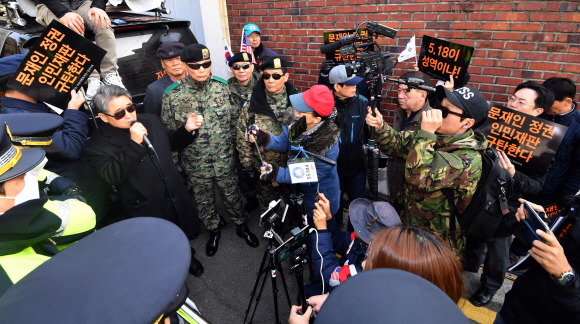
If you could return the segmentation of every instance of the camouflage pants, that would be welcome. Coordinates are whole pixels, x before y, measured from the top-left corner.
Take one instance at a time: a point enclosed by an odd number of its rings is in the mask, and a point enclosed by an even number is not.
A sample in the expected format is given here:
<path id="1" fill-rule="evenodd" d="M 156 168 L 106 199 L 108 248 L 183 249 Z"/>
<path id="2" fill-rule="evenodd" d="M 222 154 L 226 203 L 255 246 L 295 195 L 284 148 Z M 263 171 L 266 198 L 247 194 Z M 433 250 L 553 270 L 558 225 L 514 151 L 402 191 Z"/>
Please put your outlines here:
<path id="1" fill-rule="evenodd" d="M 191 177 L 190 180 L 193 186 L 193 196 L 197 209 L 199 218 L 208 231 L 218 228 L 220 219 L 216 209 L 214 185 L 214 180 L 220 193 L 223 198 L 223 202 L 233 222 L 238 225 L 245 223 L 250 219 L 250 215 L 244 210 L 238 183 L 237 175 L 233 173 L 217 177 L 209 178 L 203 178 Z"/>
<path id="2" fill-rule="evenodd" d="M 278 200 L 282 197 L 287 204 L 290 193 L 289 189 L 289 185 L 285 184 L 279 184 L 278 188 L 272 185 L 268 185 L 270 182 L 263 181 L 259 181 L 257 186 L 258 192 L 258 199 L 260 207 L 260 214 L 262 214 L 268 209 L 269 203 L 273 200 Z"/>
<path id="3" fill-rule="evenodd" d="M 256 186 L 248 181 L 244 175 L 243 172 L 244 169 L 239 160 L 238 155 L 236 150 L 236 154 L 234 154 L 236 161 L 236 166 L 238 181 L 240 188 L 242 194 L 247 201 L 253 198 L 257 198 L 257 191 Z"/>
<path id="4" fill-rule="evenodd" d="M 421 227 L 431 231 L 435 234 L 439 236 L 449 247 L 454 254 L 460 259 L 462 259 L 464 250 L 464 241 L 459 224 L 456 219 L 456 227 L 458 235 L 457 239 L 453 239 L 449 234 L 449 223 L 450 217 L 445 217 L 437 216 L 430 220 L 426 222 L 415 216 L 411 217 L 410 225 Z M 402 219 L 404 224 L 406 222 Z"/>

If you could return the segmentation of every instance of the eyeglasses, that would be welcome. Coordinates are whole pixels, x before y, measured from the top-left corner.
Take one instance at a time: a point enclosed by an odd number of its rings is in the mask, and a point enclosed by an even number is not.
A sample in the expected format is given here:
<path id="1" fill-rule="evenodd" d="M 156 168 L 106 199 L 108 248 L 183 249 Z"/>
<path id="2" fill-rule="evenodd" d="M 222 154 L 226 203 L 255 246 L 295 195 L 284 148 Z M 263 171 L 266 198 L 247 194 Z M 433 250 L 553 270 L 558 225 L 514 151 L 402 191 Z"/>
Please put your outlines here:
<path id="1" fill-rule="evenodd" d="M 125 117 L 126 113 L 127 112 L 131 113 L 135 112 L 136 108 L 132 103 L 131 105 L 127 106 L 127 108 L 119 111 L 112 115 L 111 115 L 104 113 L 107 116 L 113 117 L 117 120 L 120 120 Z"/>
<path id="2" fill-rule="evenodd" d="M 208 62 L 200 64 L 192 63 L 187 63 L 187 64 L 191 69 L 198 70 L 202 67 L 205 69 L 208 69 L 211 65 L 212 64 L 211 61 Z"/>
<path id="3" fill-rule="evenodd" d="M 442 111 L 442 118 L 446 118 L 449 114 L 452 114 L 457 116 L 461 118 L 469 118 L 463 113 L 457 113 L 450 110 L 447 107 L 443 106 L 442 105 L 440 102 L 437 102 L 434 108 Z"/>
<path id="4" fill-rule="evenodd" d="M 233 65 L 233 67 L 232 68 L 237 71 L 241 69 L 246 70 L 250 68 L 250 64 L 244 64 L 242 65 Z"/>
<path id="5" fill-rule="evenodd" d="M 262 75 L 263 75 L 264 80 L 268 80 L 271 76 L 274 80 L 280 80 L 282 76 L 286 75 L 284 74 L 277 74 L 279 73 L 269 74 L 264 72 Z"/>
<path id="6" fill-rule="evenodd" d="M 529 105 L 521 101 L 517 101 L 517 98 L 513 96 L 508 99 L 508 104 L 515 102 L 516 106 L 522 108 L 525 106 L 529 106 L 530 107 L 535 108 L 535 106 Z"/>

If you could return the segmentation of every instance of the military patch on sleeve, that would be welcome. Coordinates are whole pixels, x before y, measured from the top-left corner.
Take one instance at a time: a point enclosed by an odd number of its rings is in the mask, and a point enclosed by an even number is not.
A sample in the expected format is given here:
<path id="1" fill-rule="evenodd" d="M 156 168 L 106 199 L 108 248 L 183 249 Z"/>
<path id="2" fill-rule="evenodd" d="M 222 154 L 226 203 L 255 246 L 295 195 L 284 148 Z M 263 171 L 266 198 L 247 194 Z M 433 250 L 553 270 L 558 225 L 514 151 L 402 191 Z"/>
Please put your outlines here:
<path id="1" fill-rule="evenodd" d="M 179 85 L 179 82 L 177 81 L 175 82 L 166 88 L 164 92 L 166 93 L 164 94 L 168 94 Z"/>
<path id="2" fill-rule="evenodd" d="M 281 62 L 279 58 L 275 58 L 277 59 L 274 59 L 273 64 L 274 62 L 274 68 L 281 68 Z"/>

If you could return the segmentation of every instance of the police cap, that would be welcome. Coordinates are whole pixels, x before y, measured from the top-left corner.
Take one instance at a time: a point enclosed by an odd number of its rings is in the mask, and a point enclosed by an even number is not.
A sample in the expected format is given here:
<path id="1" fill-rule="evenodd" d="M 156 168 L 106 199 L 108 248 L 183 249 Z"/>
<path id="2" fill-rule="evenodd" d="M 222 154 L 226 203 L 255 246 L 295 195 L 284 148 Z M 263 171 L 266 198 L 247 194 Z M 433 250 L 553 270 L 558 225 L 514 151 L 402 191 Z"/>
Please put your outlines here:
<path id="1" fill-rule="evenodd" d="M 168 221 L 159 218 L 143 217 L 129 219 L 106 227 L 84 238 L 56 255 L 38 267 L 10 288 L 0 299 L 0 312 L 3 322 L 12 323 L 82 323 L 86 324 L 117 323 L 154 323 L 184 299 L 182 288 L 187 276 L 191 255 L 189 241 L 180 228 Z"/>
<path id="2" fill-rule="evenodd" d="M 251 58 L 251 54 L 250 54 L 246 52 L 239 52 L 230 58 L 230 59 L 227 66 L 232 67 L 234 63 L 241 62 L 246 62 L 251 63 L 252 59 Z"/>
<path id="3" fill-rule="evenodd" d="M 396 269 L 383 269 L 368 270 L 354 276 L 339 285 L 328 297 L 322 306 L 316 320 L 316 324 L 343 323 L 462 323 L 468 324 L 469 321 L 455 303 L 440 289 L 432 283 L 423 278 L 412 273 Z"/>
<path id="4" fill-rule="evenodd" d="M 54 133 L 63 123 L 63 118 L 55 114 L 43 113 L 13 113 L 9 114 L 0 114 L 0 124 L 4 124 L 8 125 L 12 138 L 12 143 L 19 146 L 31 146 L 40 148 L 49 153 L 57 153 L 61 151 L 61 148 L 52 142 Z"/>
<path id="5" fill-rule="evenodd" d="M 181 54 L 181 61 L 188 63 L 193 63 L 210 59 L 210 54 L 209 50 L 205 45 L 201 44 L 193 44 L 186 47 Z"/>
<path id="6" fill-rule="evenodd" d="M 267 59 L 261 64 L 260 69 L 260 70 L 264 71 L 268 69 L 276 69 L 287 68 L 288 66 L 287 60 L 284 57 L 280 56 L 272 56 Z"/>
<path id="7" fill-rule="evenodd" d="M 182 51 L 185 49 L 185 45 L 179 42 L 173 41 L 168 41 L 161 44 L 156 53 L 157 57 L 161 59 L 170 59 L 181 55 Z"/>
<path id="8" fill-rule="evenodd" d="M 45 152 L 42 150 L 37 148 L 25 149 L 19 149 L 12 144 L 10 132 L 7 125 L 3 123 L 0 126 L 0 183 L 17 177 L 31 170 L 43 161 L 45 157 Z"/>
<path id="9" fill-rule="evenodd" d="M 15 54 L 17 55 L 12 55 L 4 57 L 0 59 L 0 76 L 4 76 L 6 75 L 13 74 L 24 59 L 26 55 L 24 54 Z"/>

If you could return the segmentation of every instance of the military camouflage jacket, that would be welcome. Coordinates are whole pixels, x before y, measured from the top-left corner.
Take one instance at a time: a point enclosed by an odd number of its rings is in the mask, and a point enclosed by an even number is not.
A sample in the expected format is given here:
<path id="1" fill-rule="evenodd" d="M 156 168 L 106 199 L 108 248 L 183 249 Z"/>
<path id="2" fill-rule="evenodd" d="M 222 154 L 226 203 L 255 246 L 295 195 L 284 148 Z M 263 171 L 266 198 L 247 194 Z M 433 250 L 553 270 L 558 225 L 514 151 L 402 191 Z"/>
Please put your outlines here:
<path id="1" fill-rule="evenodd" d="M 249 114 L 253 111 L 262 111 L 268 109 L 267 104 L 275 117 L 264 114 L 256 113 L 254 122 L 260 129 L 273 135 L 280 135 L 283 131 L 281 123 L 286 114 L 293 112 L 288 96 L 297 93 L 291 83 L 287 83 L 285 89 L 282 93 L 274 95 L 266 91 L 263 80 L 260 80 L 254 89 L 250 103 L 241 113 L 238 121 L 237 142 L 237 146 L 242 166 L 247 167 L 253 165 L 258 171 L 261 163 L 254 144 L 246 141 L 245 136 Z M 287 160 L 287 154 L 269 150 L 263 150 L 261 153 L 263 160 L 274 165 L 285 167 Z M 256 109 L 259 107 L 250 107 L 253 105 L 261 105 L 260 109 Z"/>
<path id="2" fill-rule="evenodd" d="M 190 76 L 176 82 L 165 90 L 163 97 L 163 104 L 161 119 L 167 129 L 176 130 L 185 123 L 191 112 L 204 117 L 204 121 L 199 130 L 199 135 L 196 140 L 181 151 L 182 165 L 188 176 L 208 178 L 234 172 L 233 153 L 233 138 L 236 125 L 234 104 L 232 103 L 229 87 L 222 81 L 213 76 L 203 83 L 193 80 Z"/>
<path id="3" fill-rule="evenodd" d="M 227 81 L 227 83 L 230 89 L 232 100 L 236 111 L 233 116 L 237 122 L 241 113 L 244 109 L 247 110 L 250 101 L 253 88 L 256 84 L 256 79 L 253 74 L 247 85 L 243 86 L 239 85 L 234 76 Z"/>
<path id="4" fill-rule="evenodd" d="M 384 129 L 377 133 L 377 140 L 381 151 L 385 154 L 392 156 L 400 156 L 406 160 L 405 169 L 405 175 L 406 181 L 404 189 L 399 193 L 399 201 L 404 207 L 402 214 L 403 221 L 415 225 L 429 227 L 438 235 L 443 237 L 448 227 L 448 219 L 450 213 L 447 199 L 441 189 L 450 188 L 454 190 L 455 203 L 459 213 L 463 212 L 473 197 L 482 171 L 482 161 L 479 151 L 483 151 L 487 146 L 487 142 L 483 134 L 470 130 L 463 134 L 455 136 L 442 136 L 420 130 L 413 132 L 397 132 L 385 123 Z"/>

